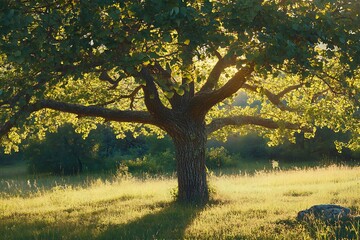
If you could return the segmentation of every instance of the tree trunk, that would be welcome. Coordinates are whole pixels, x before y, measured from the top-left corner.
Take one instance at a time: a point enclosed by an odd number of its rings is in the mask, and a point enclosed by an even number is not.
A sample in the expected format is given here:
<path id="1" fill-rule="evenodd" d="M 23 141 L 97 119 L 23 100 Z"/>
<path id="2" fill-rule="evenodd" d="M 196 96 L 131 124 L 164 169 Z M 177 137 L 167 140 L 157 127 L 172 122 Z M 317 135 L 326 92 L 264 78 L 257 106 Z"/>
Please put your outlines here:
<path id="1" fill-rule="evenodd" d="M 209 199 L 209 195 L 206 177 L 205 152 L 206 140 L 207 140 L 204 123 L 197 124 L 193 122 L 188 122 L 185 124 L 181 124 L 181 129 L 180 134 L 172 135 L 172 138 L 175 146 L 177 167 L 178 187 L 178 200 L 183 203 L 200 204 L 205 204 Z"/>
<path id="2" fill-rule="evenodd" d="M 83 172 L 83 166 L 82 162 L 79 157 L 80 156 L 76 156 L 77 158 L 78 166 L 77 170 L 77 174 L 79 174 Z"/>

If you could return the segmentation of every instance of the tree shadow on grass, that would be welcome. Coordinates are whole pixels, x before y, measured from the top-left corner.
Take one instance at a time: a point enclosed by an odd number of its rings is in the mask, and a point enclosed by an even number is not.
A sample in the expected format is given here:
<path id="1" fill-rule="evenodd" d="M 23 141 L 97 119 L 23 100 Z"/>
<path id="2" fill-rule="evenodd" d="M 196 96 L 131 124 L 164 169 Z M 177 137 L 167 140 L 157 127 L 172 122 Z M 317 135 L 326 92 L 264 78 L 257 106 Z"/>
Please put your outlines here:
<path id="1" fill-rule="evenodd" d="M 277 221 L 276 223 L 280 228 L 277 229 L 289 229 L 287 230 L 295 229 L 301 227 L 307 232 L 312 239 L 360 239 L 360 217 L 352 217 L 351 219 L 344 221 L 340 221 L 332 223 L 321 221 L 322 220 L 313 219 L 306 221 L 298 221 L 294 219 L 286 219 Z"/>
<path id="2" fill-rule="evenodd" d="M 348 220 L 342 221 L 338 221 L 334 223 L 330 223 L 319 220 L 313 220 L 309 222 L 302 222 L 303 225 L 309 233 L 312 238 L 317 239 L 321 237 L 324 239 L 360 239 L 360 221 L 359 217 L 355 217 Z"/>
<path id="3" fill-rule="evenodd" d="M 0 216 L 0 239 L 14 239 L 18 240 L 39 239 L 184 239 L 186 228 L 190 225 L 203 208 L 199 207 L 184 205 L 173 202 L 154 202 L 139 205 L 138 209 L 150 211 L 149 214 L 124 224 L 110 224 L 102 222 L 107 214 L 114 214 L 117 218 L 121 218 L 124 209 L 118 212 L 110 212 L 107 206 L 111 204 L 116 204 L 127 199 L 120 198 L 95 203 L 92 210 L 89 212 L 92 206 L 79 206 L 47 212 L 31 213 L 16 213 L 10 216 Z M 128 210 L 133 212 L 136 208 L 132 208 Z"/>
<path id="4" fill-rule="evenodd" d="M 111 225 L 96 238 L 99 239 L 183 239 L 185 234 L 186 229 L 192 222 L 198 214 L 202 211 L 202 207 L 189 206 L 176 203 L 170 203 L 161 210 L 155 213 L 152 213 L 129 223 L 120 225 Z"/>

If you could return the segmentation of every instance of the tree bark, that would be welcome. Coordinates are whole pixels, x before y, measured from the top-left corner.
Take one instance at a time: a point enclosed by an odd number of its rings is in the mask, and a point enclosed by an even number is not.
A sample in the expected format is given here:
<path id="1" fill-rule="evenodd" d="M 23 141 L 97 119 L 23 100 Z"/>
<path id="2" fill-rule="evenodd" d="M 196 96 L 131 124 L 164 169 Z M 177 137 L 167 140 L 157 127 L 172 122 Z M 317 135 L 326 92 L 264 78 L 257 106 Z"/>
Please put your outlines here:
<path id="1" fill-rule="evenodd" d="M 177 197 L 179 202 L 202 205 L 209 201 L 209 194 L 206 176 L 205 155 L 205 150 L 207 138 L 205 130 L 205 126 L 204 122 L 198 123 L 189 120 L 177 125 L 177 132 L 170 134 L 173 140 L 175 146 L 177 167 L 178 187 L 178 195 Z"/>

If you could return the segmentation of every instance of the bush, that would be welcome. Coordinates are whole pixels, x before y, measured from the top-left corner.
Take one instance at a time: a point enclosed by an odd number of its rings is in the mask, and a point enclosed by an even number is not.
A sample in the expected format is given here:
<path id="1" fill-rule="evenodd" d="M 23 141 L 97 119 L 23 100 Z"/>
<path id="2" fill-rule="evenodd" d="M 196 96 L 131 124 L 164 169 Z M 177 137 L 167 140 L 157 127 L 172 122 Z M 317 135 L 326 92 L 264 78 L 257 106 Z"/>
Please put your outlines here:
<path id="1" fill-rule="evenodd" d="M 211 169 L 222 168 L 227 168 L 234 167 L 236 166 L 236 162 L 228 152 L 222 145 L 221 147 L 217 147 L 208 149 L 206 153 L 206 163 L 207 167 Z"/>
<path id="2" fill-rule="evenodd" d="M 92 152 L 90 146 L 86 145 L 81 136 L 73 132 L 72 128 L 69 124 L 59 129 L 58 133 L 48 133 L 46 137 L 43 141 L 35 141 L 30 142 L 24 153 L 25 159 L 29 161 L 29 169 L 31 173 L 39 173 L 70 174 L 74 174 L 82 172 L 84 168 L 84 164 L 86 160 L 91 159 Z"/>
<path id="3" fill-rule="evenodd" d="M 58 129 L 57 133 L 48 133 L 43 141 L 33 140 L 29 142 L 27 147 L 24 151 L 24 157 L 29 163 L 29 169 L 31 173 L 44 173 L 63 174 L 67 175 L 76 174 L 86 171 L 94 172 L 95 171 L 105 171 L 117 168 L 118 163 L 114 156 L 130 154 L 134 158 L 142 155 L 146 151 L 146 147 L 143 147 L 143 140 L 139 139 L 135 139 L 129 136 L 125 139 L 117 139 L 111 128 L 100 126 L 95 130 L 91 131 L 87 138 L 83 139 L 81 135 L 75 133 L 71 125 L 64 125 Z"/>
<path id="4" fill-rule="evenodd" d="M 130 133 L 123 139 L 117 139 L 112 129 L 105 126 L 98 126 L 96 130 L 91 131 L 88 137 L 84 140 L 81 135 L 75 133 L 72 125 L 64 125 L 58 129 L 57 133 L 47 133 L 45 139 L 41 141 L 33 139 L 27 142 L 24 152 L 24 158 L 29 162 L 29 169 L 31 173 L 44 173 L 63 174 L 67 175 L 80 173 L 84 171 L 101 171 L 116 170 L 123 161 L 129 166 L 129 171 L 138 172 L 147 172 L 151 173 L 168 172 L 174 171 L 175 167 L 173 150 L 173 146 L 170 138 L 158 139 L 155 137 L 142 137 L 134 138 Z"/>
<path id="5" fill-rule="evenodd" d="M 0 148 L 0 166 L 4 166 L 9 165 L 16 163 L 18 163 L 22 161 L 22 154 L 21 152 L 17 152 L 10 154 L 5 154 L 3 148 Z"/>
<path id="6" fill-rule="evenodd" d="M 268 158 L 269 154 L 269 148 L 266 143 L 265 139 L 255 134 L 249 134 L 245 136 L 231 136 L 226 143 L 222 144 L 228 150 L 231 155 L 236 154 L 240 155 L 242 158 L 249 159 L 259 159 Z"/>
<path id="7" fill-rule="evenodd" d="M 126 165 L 127 166 L 130 173 L 147 173 L 154 174 L 167 173 L 174 172 L 175 170 L 175 163 L 174 156 L 173 152 L 169 149 L 167 149 L 163 152 L 162 152 L 154 154 L 147 154 L 142 157 L 137 158 L 133 160 L 125 160 L 121 161 L 121 163 Z"/>
<path id="8" fill-rule="evenodd" d="M 168 151 L 175 152 L 175 149 L 172 141 L 170 137 L 168 136 L 163 137 L 165 138 L 159 139 L 155 136 L 150 136 L 145 139 L 148 150 L 148 153 L 155 154 Z"/>

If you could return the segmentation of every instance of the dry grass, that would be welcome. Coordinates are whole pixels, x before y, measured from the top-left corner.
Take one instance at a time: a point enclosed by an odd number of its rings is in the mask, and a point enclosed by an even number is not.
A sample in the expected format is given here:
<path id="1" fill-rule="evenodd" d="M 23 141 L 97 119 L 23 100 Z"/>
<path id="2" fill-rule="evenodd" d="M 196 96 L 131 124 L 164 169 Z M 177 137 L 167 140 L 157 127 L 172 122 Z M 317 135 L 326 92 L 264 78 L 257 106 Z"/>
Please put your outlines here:
<path id="1" fill-rule="evenodd" d="M 138 180 L 133 178 L 104 180 L 100 178 L 75 179 L 73 185 L 70 177 L 65 181 L 55 177 L 27 181 L 27 179 L 10 180 L 0 180 L 0 185 L 3 189 L 0 199 L 0 239 L 184 239 L 311 239 L 315 238 L 332 239 L 337 237 L 339 226 L 325 226 L 320 223 L 310 226 L 301 224 L 295 221 L 297 212 L 316 204 L 327 203 L 338 204 L 349 207 L 357 214 L 360 208 L 360 167 L 349 167 L 329 166 L 331 167 L 302 170 L 259 172 L 252 176 L 235 175 L 227 176 L 210 176 L 210 184 L 216 191 L 211 203 L 203 208 L 184 206 L 173 203 L 170 192 L 176 185 L 176 181 L 172 178 Z M 359 238 L 359 224 L 354 222 L 343 236 L 353 238 Z M 54 185 L 54 181 L 63 183 Z"/>

